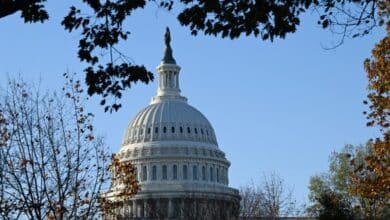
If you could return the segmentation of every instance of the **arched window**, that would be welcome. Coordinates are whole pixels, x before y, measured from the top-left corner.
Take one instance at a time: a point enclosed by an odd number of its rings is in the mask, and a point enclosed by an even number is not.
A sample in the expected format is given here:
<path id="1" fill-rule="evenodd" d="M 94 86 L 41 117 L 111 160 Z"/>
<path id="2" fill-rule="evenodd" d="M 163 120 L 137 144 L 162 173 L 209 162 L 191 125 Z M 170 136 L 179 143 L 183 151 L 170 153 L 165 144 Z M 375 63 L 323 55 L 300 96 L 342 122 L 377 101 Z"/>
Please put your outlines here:
<path id="1" fill-rule="evenodd" d="M 210 181 L 214 181 L 213 172 L 213 167 L 210 167 Z"/>
<path id="2" fill-rule="evenodd" d="M 166 133 L 167 132 L 167 128 L 165 127 L 163 127 L 163 132 Z"/>
<path id="3" fill-rule="evenodd" d="M 173 179 L 176 180 L 177 178 L 177 165 L 173 165 Z"/>
<path id="4" fill-rule="evenodd" d="M 204 132 L 202 128 L 201 129 L 201 134 L 204 135 Z"/>
<path id="5" fill-rule="evenodd" d="M 193 129 L 195 130 L 195 134 L 198 134 L 197 128 Z"/>
<path id="6" fill-rule="evenodd" d="M 204 165 L 202 168 L 202 180 L 205 181 L 206 179 L 206 169 Z"/>
<path id="7" fill-rule="evenodd" d="M 154 165 L 152 168 L 152 180 L 157 180 L 157 167 Z"/>
<path id="8" fill-rule="evenodd" d="M 171 127 L 171 132 L 174 133 L 175 133 L 175 127 Z"/>
<path id="9" fill-rule="evenodd" d="M 155 127 L 155 133 L 158 133 L 158 127 Z"/>
<path id="10" fill-rule="evenodd" d="M 207 129 L 206 132 L 207 136 L 209 136 L 209 133 Z"/>
<path id="11" fill-rule="evenodd" d="M 163 180 L 167 180 L 167 167 L 168 166 L 164 165 L 162 167 L 162 178 Z"/>
<path id="12" fill-rule="evenodd" d="M 190 133 L 191 131 L 190 127 L 187 127 L 187 133 Z"/>
<path id="13" fill-rule="evenodd" d="M 181 127 L 179 129 L 181 134 L 182 132 L 183 134 L 183 127 Z"/>
<path id="14" fill-rule="evenodd" d="M 150 134 L 151 132 L 151 130 L 150 126 L 147 130 L 147 133 Z"/>
<path id="15" fill-rule="evenodd" d="M 188 174 L 187 165 L 183 165 L 183 179 L 186 180 L 188 179 Z"/>
<path id="16" fill-rule="evenodd" d="M 143 166 L 142 181 L 147 181 L 147 167 L 145 166 Z"/>
<path id="17" fill-rule="evenodd" d="M 217 182 L 219 182 L 219 168 L 216 168 L 216 174 Z"/>
<path id="18" fill-rule="evenodd" d="M 198 178 L 197 170 L 197 166 L 195 164 L 193 167 L 193 180 L 197 180 Z"/>

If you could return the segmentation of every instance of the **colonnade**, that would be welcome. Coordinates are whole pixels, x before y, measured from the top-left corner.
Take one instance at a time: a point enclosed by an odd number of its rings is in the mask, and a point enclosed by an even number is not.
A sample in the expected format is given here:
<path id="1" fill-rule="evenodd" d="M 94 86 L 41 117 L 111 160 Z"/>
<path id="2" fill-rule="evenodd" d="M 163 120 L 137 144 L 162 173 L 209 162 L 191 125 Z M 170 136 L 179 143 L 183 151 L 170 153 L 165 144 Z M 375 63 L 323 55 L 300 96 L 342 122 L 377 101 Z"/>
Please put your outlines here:
<path id="1" fill-rule="evenodd" d="M 136 199 L 117 203 L 109 213 L 104 213 L 104 220 L 135 219 L 201 219 L 236 219 L 232 217 L 238 216 L 238 213 L 232 213 L 232 210 L 236 210 L 233 206 L 238 205 L 234 201 L 210 199 L 198 198 L 163 198 L 159 199 Z"/>

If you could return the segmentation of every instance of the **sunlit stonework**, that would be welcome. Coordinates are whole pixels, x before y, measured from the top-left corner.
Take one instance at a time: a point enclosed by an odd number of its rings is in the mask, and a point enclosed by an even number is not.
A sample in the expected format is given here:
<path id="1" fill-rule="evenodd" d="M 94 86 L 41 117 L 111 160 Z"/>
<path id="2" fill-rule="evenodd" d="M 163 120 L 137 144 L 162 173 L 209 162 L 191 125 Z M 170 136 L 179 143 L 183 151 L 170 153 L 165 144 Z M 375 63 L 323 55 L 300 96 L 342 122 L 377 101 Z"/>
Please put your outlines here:
<path id="1" fill-rule="evenodd" d="M 228 171 L 230 164 L 226 158 L 224 152 L 219 149 L 214 130 L 205 116 L 199 111 L 187 103 L 187 98 L 180 95 L 179 78 L 180 68 L 173 57 L 170 45 L 170 34 L 168 28 L 165 37 L 166 47 L 163 58 L 157 69 L 159 76 L 159 83 L 156 96 L 152 98 L 151 103 L 137 114 L 129 124 L 124 135 L 121 148 L 118 154 L 121 161 L 131 161 L 136 167 L 141 190 L 133 197 L 127 201 L 120 202 L 114 212 L 104 217 L 107 219 L 234 219 L 238 218 L 239 199 L 238 190 L 228 187 Z M 113 183 L 111 190 L 114 196 L 117 184 Z"/>

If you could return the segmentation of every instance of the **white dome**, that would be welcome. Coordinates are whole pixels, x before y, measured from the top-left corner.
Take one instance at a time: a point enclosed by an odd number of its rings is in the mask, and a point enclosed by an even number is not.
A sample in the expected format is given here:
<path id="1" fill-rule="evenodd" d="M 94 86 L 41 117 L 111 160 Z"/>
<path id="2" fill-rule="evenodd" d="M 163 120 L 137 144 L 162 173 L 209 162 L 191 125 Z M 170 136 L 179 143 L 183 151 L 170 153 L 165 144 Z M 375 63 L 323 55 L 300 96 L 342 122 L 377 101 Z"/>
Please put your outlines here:
<path id="1" fill-rule="evenodd" d="M 185 102 L 181 101 L 175 101 L 171 100 L 169 101 L 163 101 L 152 104 L 140 111 L 130 123 L 127 128 L 122 143 L 123 146 L 130 144 L 154 141 L 162 141 L 166 140 L 173 141 L 175 140 L 180 141 L 189 141 L 200 142 L 217 145 L 217 143 L 213 128 L 205 116 L 199 111 Z"/>
<path id="2" fill-rule="evenodd" d="M 210 123 L 202 113 L 187 103 L 187 99 L 180 95 L 179 78 L 180 67 L 175 63 L 169 43 L 170 36 L 167 30 L 166 35 L 166 48 L 163 60 L 157 68 L 159 75 L 157 95 L 153 97 L 150 104 L 136 115 L 125 130 L 121 148 L 117 155 L 121 161 L 129 161 L 135 166 L 137 178 L 141 189 L 136 195 L 125 202 L 119 203 L 118 207 L 122 207 L 121 213 L 124 213 L 124 219 L 201 219 L 236 219 L 238 212 L 239 197 L 238 190 L 229 187 L 228 171 L 230 163 L 226 158 L 225 154 L 218 146 L 215 133 Z M 110 192 L 105 195 L 114 201 L 125 186 L 119 177 L 113 181 Z M 210 216 L 205 218 L 204 213 Z M 117 208 L 115 214 L 119 213 Z"/>

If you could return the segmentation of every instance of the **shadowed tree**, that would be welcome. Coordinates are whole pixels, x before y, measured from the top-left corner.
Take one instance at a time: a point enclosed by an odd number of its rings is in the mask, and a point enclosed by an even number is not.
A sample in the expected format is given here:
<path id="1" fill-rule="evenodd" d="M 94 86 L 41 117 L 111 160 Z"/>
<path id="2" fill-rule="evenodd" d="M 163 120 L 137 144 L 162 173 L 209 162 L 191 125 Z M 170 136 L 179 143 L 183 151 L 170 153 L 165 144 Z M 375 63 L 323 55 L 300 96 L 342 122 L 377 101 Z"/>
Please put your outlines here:
<path id="1" fill-rule="evenodd" d="M 122 97 L 123 92 L 137 82 L 149 83 L 153 78 L 153 74 L 142 65 L 138 65 L 130 61 L 125 54 L 121 53 L 117 45 L 121 41 L 127 40 L 130 33 L 122 24 L 137 10 L 142 10 L 148 3 L 152 3 L 161 8 L 177 13 L 177 18 L 181 25 L 189 28 L 192 35 L 196 35 L 200 32 L 209 35 L 235 39 L 243 35 L 247 36 L 251 35 L 261 39 L 272 41 L 276 38 L 285 38 L 287 34 L 294 33 L 300 24 L 300 16 L 306 12 L 315 12 L 318 17 L 318 23 L 322 28 L 329 29 L 334 33 L 342 35 L 337 45 L 342 43 L 345 37 L 354 37 L 366 35 L 376 26 L 384 24 L 388 19 L 388 14 L 376 13 L 389 6 L 386 0 L 296 0 L 292 1 L 256 0 L 227 0 L 223 1 L 215 0 L 182 0 L 178 1 L 166 0 L 138 0 L 134 1 L 122 0 L 82 0 L 85 6 L 80 8 L 71 5 L 69 12 L 64 18 L 61 24 L 70 32 L 77 30 L 81 32 L 78 49 L 78 58 L 89 65 L 84 70 L 89 95 L 100 95 L 102 99 L 100 104 L 104 106 L 106 111 L 118 110 L 121 106 L 118 100 Z M 0 18 L 19 12 L 25 22 L 43 22 L 50 18 L 45 6 L 46 0 L 0 0 Z M 108 59 L 99 55 L 103 50 L 108 54 Z"/>
<path id="2" fill-rule="evenodd" d="M 325 192 L 321 192 L 317 199 L 321 207 L 319 210 L 319 217 L 317 217 L 321 220 L 335 219 L 342 220 L 350 220 L 355 219 L 351 211 L 350 205 L 347 200 L 344 199 L 341 195 L 331 191 L 323 191 Z"/>

